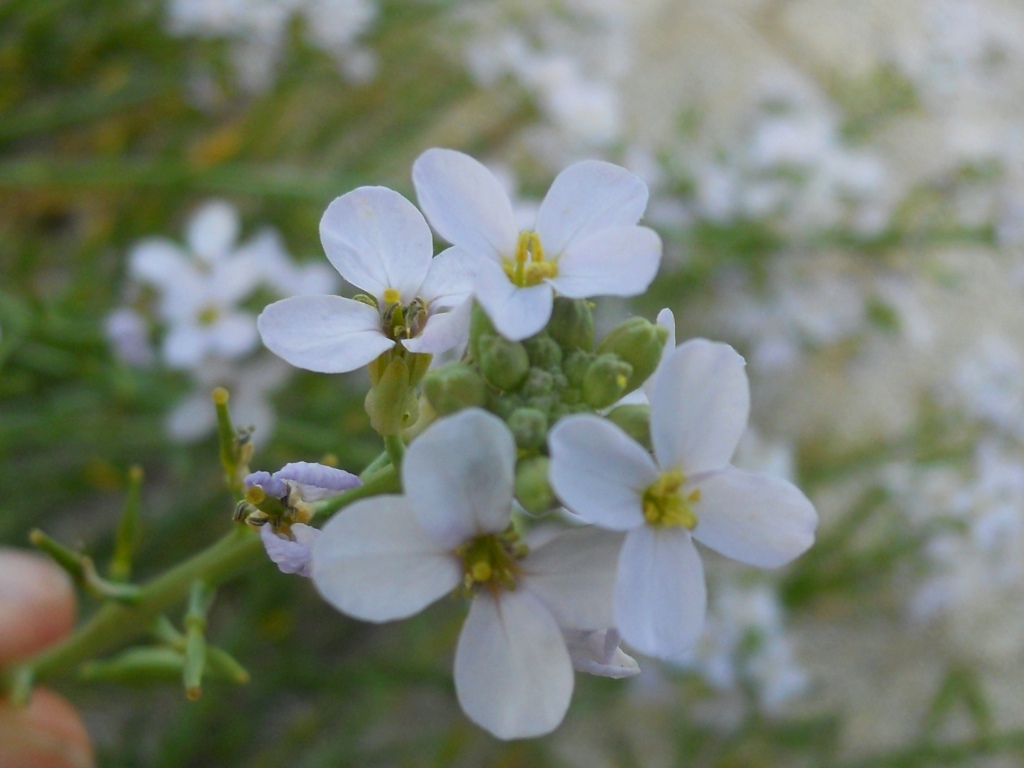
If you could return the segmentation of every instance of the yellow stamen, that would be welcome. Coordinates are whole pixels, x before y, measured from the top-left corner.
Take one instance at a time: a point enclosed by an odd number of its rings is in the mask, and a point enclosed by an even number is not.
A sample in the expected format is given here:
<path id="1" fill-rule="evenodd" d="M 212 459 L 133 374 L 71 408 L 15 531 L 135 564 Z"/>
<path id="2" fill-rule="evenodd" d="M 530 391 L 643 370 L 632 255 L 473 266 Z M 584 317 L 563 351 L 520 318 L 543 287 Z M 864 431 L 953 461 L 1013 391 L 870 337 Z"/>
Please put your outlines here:
<path id="1" fill-rule="evenodd" d="M 538 232 L 523 230 L 519 234 L 516 252 L 513 259 L 505 259 L 503 263 L 504 271 L 514 284 L 521 287 L 527 287 L 532 286 L 557 275 L 557 262 L 545 260 L 544 251 Z"/>
<path id="2" fill-rule="evenodd" d="M 384 301 L 385 305 L 389 305 L 400 302 L 401 297 L 400 292 L 393 288 L 386 288 L 384 292 Z"/>
<path id="3" fill-rule="evenodd" d="M 696 489 L 684 496 L 680 491 L 685 482 L 685 476 L 679 470 L 670 470 L 661 474 L 658 478 L 644 493 L 642 499 L 643 512 L 646 522 L 654 527 L 669 526 L 681 526 L 691 530 L 696 527 L 698 520 L 692 506 L 700 500 L 700 490 Z"/>

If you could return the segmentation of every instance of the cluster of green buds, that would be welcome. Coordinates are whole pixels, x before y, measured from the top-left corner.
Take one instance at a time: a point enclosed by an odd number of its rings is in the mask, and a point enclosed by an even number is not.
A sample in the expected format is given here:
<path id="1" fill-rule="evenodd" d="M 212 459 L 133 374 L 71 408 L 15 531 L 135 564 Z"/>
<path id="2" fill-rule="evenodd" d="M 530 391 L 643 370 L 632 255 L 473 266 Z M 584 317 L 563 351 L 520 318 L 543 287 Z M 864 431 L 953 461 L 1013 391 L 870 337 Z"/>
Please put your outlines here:
<path id="1" fill-rule="evenodd" d="M 641 442 L 648 443 L 648 413 L 646 405 L 615 405 L 626 395 L 640 387 L 657 369 L 669 331 L 641 317 L 629 318 L 596 344 L 591 305 L 586 301 L 556 297 L 551 320 L 541 332 L 518 343 L 499 336 L 480 307 L 473 308 L 468 356 L 463 361 L 442 366 L 429 372 L 422 380 L 423 396 L 439 417 L 470 407 L 482 407 L 503 418 L 513 435 L 519 452 L 516 474 L 516 497 L 526 510 L 540 514 L 557 505 L 548 483 L 547 432 L 559 418 L 572 414 L 610 411 L 605 415 Z"/>

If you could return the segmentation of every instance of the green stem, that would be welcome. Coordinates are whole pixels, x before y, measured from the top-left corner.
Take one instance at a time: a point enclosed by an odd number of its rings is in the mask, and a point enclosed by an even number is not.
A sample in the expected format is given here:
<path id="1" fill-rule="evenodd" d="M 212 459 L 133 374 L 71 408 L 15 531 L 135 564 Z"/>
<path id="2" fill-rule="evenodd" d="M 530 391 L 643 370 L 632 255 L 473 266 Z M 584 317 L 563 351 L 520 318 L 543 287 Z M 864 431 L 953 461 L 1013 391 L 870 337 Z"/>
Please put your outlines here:
<path id="1" fill-rule="evenodd" d="M 314 503 L 317 517 L 322 519 L 344 508 L 357 500 L 387 493 L 394 493 L 400 491 L 401 487 L 397 472 L 393 466 L 388 466 L 367 477 L 363 485 L 351 489 L 339 496 Z"/>
<path id="2" fill-rule="evenodd" d="M 387 452 L 383 450 L 360 474 L 360 478 L 364 480 L 373 475 L 385 466 L 390 462 L 390 458 Z"/>
<path id="3" fill-rule="evenodd" d="M 387 453 L 391 460 L 391 464 L 396 470 L 400 470 L 405 450 L 405 445 L 400 435 L 386 435 L 384 438 L 385 448 Z"/>

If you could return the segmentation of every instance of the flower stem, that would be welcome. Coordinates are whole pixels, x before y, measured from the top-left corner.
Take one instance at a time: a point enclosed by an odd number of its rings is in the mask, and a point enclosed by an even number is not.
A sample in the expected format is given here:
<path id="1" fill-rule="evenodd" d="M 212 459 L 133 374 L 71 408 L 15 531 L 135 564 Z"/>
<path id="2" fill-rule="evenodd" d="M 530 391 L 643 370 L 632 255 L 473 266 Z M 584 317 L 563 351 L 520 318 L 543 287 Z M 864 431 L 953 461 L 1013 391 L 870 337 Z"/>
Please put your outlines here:
<path id="1" fill-rule="evenodd" d="M 396 470 L 400 470 L 404 455 L 405 445 L 400 435 L 385 435 L 384 440 L 386 451 L 391 460 L 391 464 Z"/>

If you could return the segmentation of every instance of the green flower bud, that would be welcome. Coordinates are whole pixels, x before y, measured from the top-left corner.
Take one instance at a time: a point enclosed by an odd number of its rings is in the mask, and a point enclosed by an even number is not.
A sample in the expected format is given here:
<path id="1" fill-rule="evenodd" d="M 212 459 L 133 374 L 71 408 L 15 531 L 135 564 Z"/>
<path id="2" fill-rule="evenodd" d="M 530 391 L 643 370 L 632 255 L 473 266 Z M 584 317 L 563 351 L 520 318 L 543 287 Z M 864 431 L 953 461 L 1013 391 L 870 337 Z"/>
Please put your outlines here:
<path id="1" fill-rule="evenodd" d="M 554 376 L 549 372 L 537 367 L 531 367 L 525 381 L 522 385 L 521 390 L 525 396 L 544 395 L 552 393 L 554 389 Z"/>
<path id="2" fill-rule="evenodd" d="M 482 337 L 492 335 L 498 335 L 490 320 L 483 309 L 478 303 L 474 302 L 471 313 L 469 350 L 471 355 L 474 360 L 479 361 L 481 357 L 481 352 L 479 346 L 479 342 Z"/>
<path id="3" fill-rule="evenodd" d="M 521 407 L 512 412 L 507 419 L 507 424 L 515 439 L 516 445 L 522 450 L 537 450 L 544 446 L 547 436 L 548 420 L 546 414 L 541 410 L 530 407 Z"/>
<path id="4" fill-rule="evenodd" d="M 409 379 L 410 385 L 414 387 L 420 383 L 429 370 L 433 356 L 429 354 L 415 353 L 408 353 L 407 358 L 407 364 L 409 368 Z"/>
<path id="5" fill-rule="evenodd" d="M 579 350 L 575 350 L 567 355 L 563 364 L 563 370 L 570 387 L 578 388 L 582 386 L 583 380 L 587 370 L 594 358 L 593 354 Z"/>
<path id="6" fill-rule="evenodd" d="M 587 370 L 583 380 L 582 393 L 584 401 L 593 408 L 598 409 L 607 407 L 619 400 L 626 391 L 627 385 L 632 373 L 632 366 L 615 355 L 611 354 L 603 354 L 596 357 Z"/>
<path id="7" fill-rule="evenodd" d="M 577 349 L 591 351 L 594 345 L 594 324 L 590 306 L 586 300 L 557 297 L 554 301 L 551 318 L 547 327 L 547 331 L 551 338 L 566 352 Z"/>
<path id="8" fill-rule="evenodd" d="M 553 372 L 560 367 L 563 356 L 562 348 L 547 334 L 543 332 L 523 341 L 532 366 Z"/>
<path id="9" fill-rule="evenodd" d="M 632 366 L 633 372 L 627 384 L 626 392 L 633 391 L 642 385 L 654 372 L 661 358 L 668 335 L 668 330 L 641 317 L 631 317 L 614 329 L 602 340 L 597 349 L 599 354 L 606 353 L 614 354 Z"/>
<path id="10" fill-rule="evenodd" d="M 550 511 L 558 506 L 558 502 L 551 489 L 548 479 L 548 473 L 550 461 L 546 456 L 534 456 L 520 460 L 516 466 L 515 481 L 515 497 L 526 511 L 536 514 L 540 514 Z"/>
<path id="11" fill-rule="evenodd" d="M 521 343 L 510 341 L 494 334 L 488 334 L 480 337 L 478 341 L 480 370 L 487 383 L 496 388 L 508 392 L 517 389 L 524 381 L 529 371 L 530 365 L 526 351 Z"/>
<path id="12" fill-rule="evenodd" d="M 607 419 L 618 426 L 637 442 L 651 451 L 650 430 L 650 407 L 646 405 L 624 405 L 614 408 L 606 415 Z"/>
<path id="13" fill-rule="evenodd" d="M 504 394 L 494 399 L 493 408 L 490 409 L 503 420 L 507 421 L 511 414 L 517 409 L 521 407 L 525 404 L 525 399 L 519 395 L 514 394 Z"/>
<path id="14" fill-rule="evenodd" d="M 375 385 L 371 387 L 365 398 L 364 405 L 372 426 L 381 435 L 398 435 L 401 430 L 415 422 L 418 415 L 418 405 L 414 390 L 410 383 L 409 369 L 404 358 L 395 356 L 387 365 Z"/>
<path id="15" fill-rule="evenodd" d="M 422 385 L 423 394 L 438 416 L 444 416 L 468 407 L 481 407 L 485 404 L 487 393 L 485 383 L 477 371 L 469 366 L 461 363 L 450 363 L 431 371 L 423 378 Z"/>

